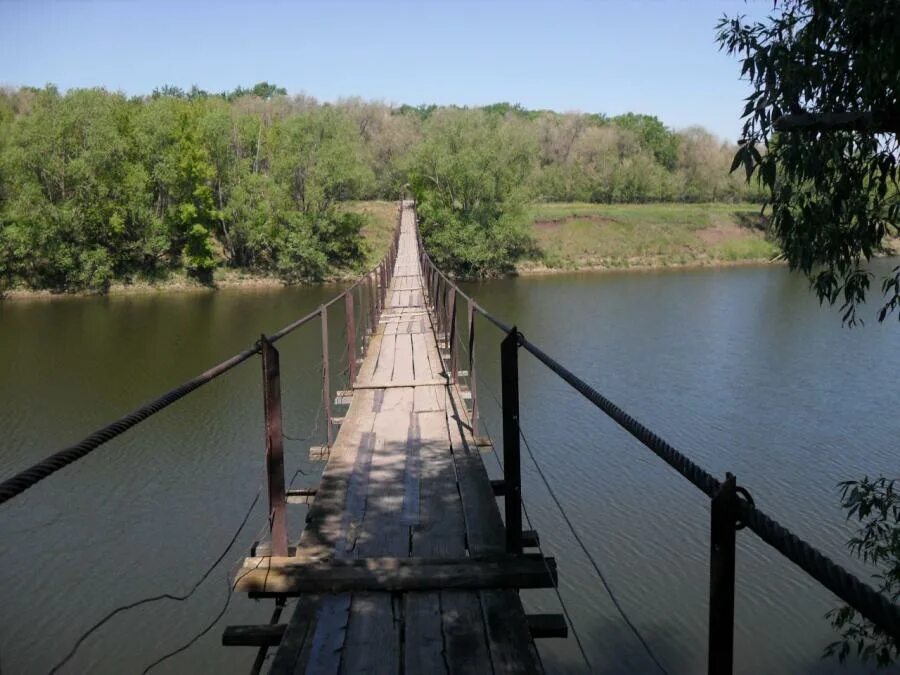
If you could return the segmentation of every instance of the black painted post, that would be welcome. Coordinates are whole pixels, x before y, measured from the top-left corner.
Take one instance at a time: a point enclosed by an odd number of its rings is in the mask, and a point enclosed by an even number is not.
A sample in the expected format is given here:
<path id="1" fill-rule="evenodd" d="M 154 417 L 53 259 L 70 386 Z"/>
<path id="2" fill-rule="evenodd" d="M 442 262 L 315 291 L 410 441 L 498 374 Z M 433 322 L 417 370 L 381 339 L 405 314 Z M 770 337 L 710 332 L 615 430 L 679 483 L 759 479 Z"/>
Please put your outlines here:
<path id="1" fill-rule="evenodd" d="M 737 504 L 736 479 L 729 472 L 719 491 L 711 502 L 711 538 L 708 671 L 709 675 L 730 675 L 733 671 L 734 615 Z"/>
<path id="2" fill-rule="evenodd" d="M 458 362 L 456 342 L 456 291 L 452 286 L 450 289 L 450 304 L 448 313 L 449 329 L 449 337 L 450 349 L 449 347 L 451 382 L 454 384 L 458 383 Z"/>
<path id="3" fill-rule="evenodd" d="M 470 299 L 467 306 L 468 326 L 469 375 L 469 386 L 472 398 L 471 422 L 473 438 L 478 439 L 478 409 L 476 387 L 475 352 L 475 310 L 473 301 Z"/>
<path id="4" fill-rule="evenodd" d="M 518 371 L 517 352 L 519 345 L 517 328 L 514 326 L 501 344 L 501 367 L 503 434 L 504 476 L 505 491 L 504 496 L 507 552 L 515 554 L 522 552 L 521 478 L 519 422 Z"/>
<path id="5" fill-rule="evenodd" d="M 372 338 L 377 333 L 378 323 L 377 298 L 377 285 L 376 276 L 373 271 L 369 276 L 367 285 L 369 306 L 369 317 L 370 331 Z"/>
<path id="6" fill-rule="evenodd" d="M 288 552 L 285 498 L 285 485 L 283 447 L 279 353 L 263 334 L 260 340 L 262 359 L 264 407 L 266 438 L 266 465 L 268 492 L 269 522 L 271 541 L 271 551 L 273 556 L 287 556 Z"/>
<path id="7" fill-rule="evenodd" d="M 332 448 L 334 437 L 334 432 L 332 426 L 332 415 L 330 385 L 329 339 L 328 334 L 327 309 L 323 304 L 320 308 L 321 322 L 321 332 L 323 367 L 323 403 L 325 414 L 327 447 Z"/>
<path id="8" fill-rule="evenodd" d="M 355 314 L 353 292 L 352 290 L 345 295 L 346 328 L 348 368 L 349 382 L 351 386 L 355 382 L 357 365 Z"/>

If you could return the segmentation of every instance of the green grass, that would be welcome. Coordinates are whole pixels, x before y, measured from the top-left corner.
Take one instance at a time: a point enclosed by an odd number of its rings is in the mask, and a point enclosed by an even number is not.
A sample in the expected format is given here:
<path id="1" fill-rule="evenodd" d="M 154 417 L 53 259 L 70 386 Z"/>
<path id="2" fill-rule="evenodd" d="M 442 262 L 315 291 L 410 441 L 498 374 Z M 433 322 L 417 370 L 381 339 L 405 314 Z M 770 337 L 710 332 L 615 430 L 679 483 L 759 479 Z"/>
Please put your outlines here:
<path id="1" fill-rule="evenodd" d="M 777 248 L 765 238 L 757 204 L 620 204 L 550 203 L 533 205 L 527 214 L 540 254 L 540 259 L 520 266 L 525 270 L 537 265 L 549 268 L 574 269 L 589 267 L 616 268 L 725 263 L 752 260 L 767 260 L 777 254 Z"/>
<path id="2" fill-rule="evenodd" d="M 363 228 L 362 233 L 368 245 L 368 249 L 365 264 L 366 269 L 374 267 L 386 253 L 396 224 L 398 215 L 397 202 L 391 201 L 362 201 L 360 202 L 347 202 L 345 208 L 354 212 L 364 214 L 366 218 L 366 224 Z"/>

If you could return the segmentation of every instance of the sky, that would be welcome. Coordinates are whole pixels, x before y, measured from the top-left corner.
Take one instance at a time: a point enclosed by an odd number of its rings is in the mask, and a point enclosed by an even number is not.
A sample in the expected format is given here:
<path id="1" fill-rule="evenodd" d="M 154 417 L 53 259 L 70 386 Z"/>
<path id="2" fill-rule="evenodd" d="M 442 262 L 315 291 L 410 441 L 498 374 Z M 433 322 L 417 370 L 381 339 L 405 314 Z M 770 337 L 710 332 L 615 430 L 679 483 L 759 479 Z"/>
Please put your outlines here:
<path id="1" fill-rule="evenodd" d="M 265 80 L 327 102 L 349 95 L 391 103 L 476 105 L 504 101 L 527 107 L 617 115 L 628 111 L 655 115 L 675 130 L 698 123 L 728 141 L 738 139 L 743 98 L 749 93 L 748 84 L 739 80 L 739 61 L 719 51 L 714 39 L 716 21 L 725 14 L 761 18 L 771 9 L 771 0 L 594 0 L 542 2 L 497 0 L 305 2 L 153 1 L 56 2 L 0 0 L 0 85 L 11 86 L 55 84 L 62 89 L 99 86 L 133 95 L 148 94 L 163 84 L 219 92 Z"/>

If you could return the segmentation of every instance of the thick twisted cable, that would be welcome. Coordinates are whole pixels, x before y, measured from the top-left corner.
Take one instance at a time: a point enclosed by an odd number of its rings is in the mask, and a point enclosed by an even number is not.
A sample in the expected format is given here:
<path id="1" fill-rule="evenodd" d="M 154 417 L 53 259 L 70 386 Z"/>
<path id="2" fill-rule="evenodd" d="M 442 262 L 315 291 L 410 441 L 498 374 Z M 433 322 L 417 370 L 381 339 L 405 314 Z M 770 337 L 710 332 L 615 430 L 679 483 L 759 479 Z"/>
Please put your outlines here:
<path id="1" fill-rule="evenodd" d="M 170 391 L 114 422 L 98 430 L 77 444 L 64 449 L 52 455 L 10 478 L 0 483 L 0 504 L 4 503 L 66 466 L 82 458 L 103 444 L 125 432 L 142 421 L 163 409 L 259 352 L 259 347 L 254 346 L 220 363 L 189 381 Z"/>
<path id="2" fill-rule="evenodd" d="M 739 504 L 740 519 L 765 542 L 774 548 L 886 633 L 900 643 L 900 607 L 837 564 L 773 519 L 753 506 L 741 500 Z"/>
<path id="3" fill-rule="evenodd" d="M 658 456 L 711 498 L 718 492 L 721 484 L 719 480 L 677 450 L 667 442 L 609 400 L 529 341 L 519 334 L 519 344 L 547 366 L 587 399 Z"/>

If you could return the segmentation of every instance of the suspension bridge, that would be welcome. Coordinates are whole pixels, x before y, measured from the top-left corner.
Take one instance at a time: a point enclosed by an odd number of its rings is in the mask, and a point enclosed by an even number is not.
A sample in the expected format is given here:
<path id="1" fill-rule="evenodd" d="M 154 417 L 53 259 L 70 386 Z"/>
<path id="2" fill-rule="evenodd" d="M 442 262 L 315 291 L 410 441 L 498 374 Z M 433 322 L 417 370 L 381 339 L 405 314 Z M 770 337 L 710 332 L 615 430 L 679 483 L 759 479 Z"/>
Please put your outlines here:
<path id="1" fill-rule="evenodd" d="M 735 544 L 739 530 L 749 530 L 892 637 L 900 641 L 900 608 L 762 512 L 730 473 L 719 481 L 555 360 L 516 329 L 490 314 L 435 266 L 421 242 L 412 201 L 400 201 L 397 225 L 384 260 L 348 289 L 314 311 L 70 447 L 60 451 L 0 484 L 0 505 L 245 361 L 259 356 L 262 368 L 268 537 L 254 544 L 233 578 L 232 592 L 275 603 L 269 623 L 226 626 L 221 637 L 224 645 L 257 649 L 252 672 L 291 673 L 544 672 L 535 640 L 579 635 L 560 604 L 563 614 L 527 614 L 521 599 L 530 589 L 557 588 L 557 561 L 541 549 L 539 533 L 523 528 L 521 482 L 518 358 L 523 351 L 534 357 L 710 498 L 709 673 L 733 672 Z M 285 478 L 278 339 L 315 320 L 322 331 L 325 444 L 309 451 L 325 463 L 318 486 L 294 490 Z M 479 435 L 475 343 L 477 316 L 496 331 L 501 371 L 502 445 Z M 342 312 L 346 327 L 347 389 L 333 391 L 329 352 L 329 313 Z M 491 451 L 502 457 L 503 479 L 490 480 L 481 457 Z M 287 505 L 298 500 L 310 504 L 304 522 L 289 522 Z M 660 671 L 667 672 L 617 603 L 624 619 Z M 580 543 L 577 528 L 558 502 L 561 517 Z M 600 564 L 582 547 L 605 586 Z"/>

